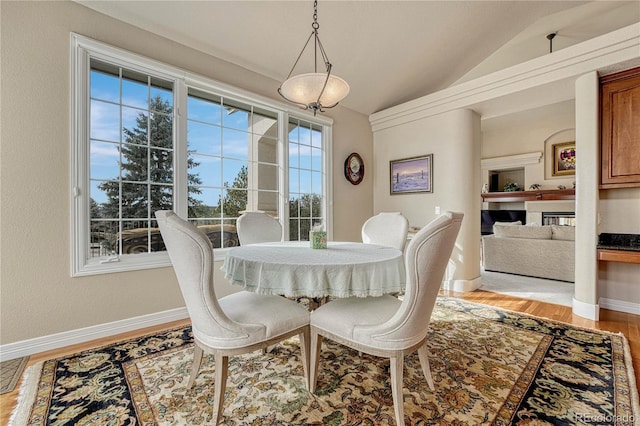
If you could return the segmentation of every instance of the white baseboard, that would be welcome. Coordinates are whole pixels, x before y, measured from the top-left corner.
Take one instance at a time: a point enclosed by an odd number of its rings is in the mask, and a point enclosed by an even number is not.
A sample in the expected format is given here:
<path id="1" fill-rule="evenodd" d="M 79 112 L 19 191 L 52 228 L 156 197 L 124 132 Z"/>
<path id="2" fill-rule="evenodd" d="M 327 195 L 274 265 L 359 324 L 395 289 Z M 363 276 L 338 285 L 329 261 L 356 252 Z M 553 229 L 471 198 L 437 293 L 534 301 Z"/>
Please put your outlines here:
<path id="1" fill-rule="evenodd" d="M 477 278 L 469 280 L 444 280 L 442 286 L 444 290 L 459 292 L 469 292 L 474 291 L 480 288 L 482 284 L 481 281 L 481 277 L 477 277 Z"/>
<path id="2" fill-rule="evenodd" d="M 187 308 L 177 308 L 171 310 L 150 314 L 69 331 L 12 343 L 0 345 L 0 361 L 13 359 L 67 346 L 143 328 L 188 318 Z"/>
<path id="3" fill-rule="evenodd" d="M 574 314 L 590 320 L 599 321 L 599 309 L 600 309 L 598 304 L 592 304 L 584 302 L 577 300 L 574 296 L 573 301 L 573 306 L 572 310 Z"/>
<path id="4" fill-rule="evenodd" d="M 601 308 L 617 311 L 638 315 L 640 315 L 640 304 L 618 300 L 605 298 L 599 298 L 599 304 Z"/>

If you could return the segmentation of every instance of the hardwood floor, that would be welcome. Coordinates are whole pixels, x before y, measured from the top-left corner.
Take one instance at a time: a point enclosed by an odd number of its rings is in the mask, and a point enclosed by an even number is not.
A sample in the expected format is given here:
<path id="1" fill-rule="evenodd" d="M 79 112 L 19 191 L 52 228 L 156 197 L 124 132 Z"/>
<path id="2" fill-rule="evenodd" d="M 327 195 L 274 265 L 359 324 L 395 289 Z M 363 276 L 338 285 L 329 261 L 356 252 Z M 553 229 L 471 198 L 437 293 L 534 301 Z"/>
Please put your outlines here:
<path id="1" fill-rule="evenodd" d="M 508 310 L 530 314 L 535 316 L 547 318 L 581 327 L 623 333 L 628 339 L 631 351 L 636 380 L 636 384 L 640 384 L 640 316 L 602 309 L 600 313 L 600 321 L 596 322 L 573 315 L 570 307 L 523 299 L 501 294 L 478 290 L 470 293 L 440 292 L 443 295 L 459 298 L 478 303 L 500 307 Z M 188 324 L 188 319 L 143 329 L 93 341 L 37 354 L 30 357 L 28 366 L 44 360 L 54 358 L 135 337 L 184 324 Z M 8 426 L 10 416 L 16 404 L 21 380 L 14 391 L 0 396 L 0 424 Z"/>

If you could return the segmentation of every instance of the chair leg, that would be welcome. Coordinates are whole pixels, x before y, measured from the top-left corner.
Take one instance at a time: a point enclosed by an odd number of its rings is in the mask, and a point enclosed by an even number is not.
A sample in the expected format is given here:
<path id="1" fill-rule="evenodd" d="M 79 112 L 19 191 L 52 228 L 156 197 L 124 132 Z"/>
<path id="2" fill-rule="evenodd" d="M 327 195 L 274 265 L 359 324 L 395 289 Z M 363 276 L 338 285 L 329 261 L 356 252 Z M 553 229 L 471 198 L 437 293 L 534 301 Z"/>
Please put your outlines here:
<path id="1" fill-rule="evenodd" d="M 310 360 L 310 328 L 306 327 L 302 333 L 299 336 L 301 352 L 303 367 L 304 374 L 305 386 L 308 392 L 310 389 L 310 370 L 309 366 Z"/>
<path id="2" fill-rule="evenodd" d="M 429 352 L 426 343 L 418 349 L 418 353 L 421 366 L 429 387 L 431 391 L 435 391 L 434 383 L 432 377 L 430 369 L 429 358 L 428 359 Z"/>
<path id="3" fill-rule="evenodd" d="M 311 331 L 311 341 L 310 348 L 311 352 L 310 357 L 310 368 L 309 391 L 314 394 L 317 382 L 318 367 L 322 341 L 323 338 L 312 326 Z"/>
<path id="4" fill-rule="evenodd" d="M 215 374 L 214 395 L 213 418 L 212 424 L 217 426 L 221 419 L 223 408 L 224 394 L 226 386 L 228 367 L 228 356 L 224 356 L 219 352 L 215 352 Z"/>
<path id="5" fill-rule="evenodd" d="M 191 372 L 187 385 L 187 389 L 191 388 L 197 376 L 202 362 L 203 354 L 203 349 L 197 344 L 199 343 L 194 343 L 194 353 Z"/>
<path id="6" fill-rule="evenodd" d="M 404 357 L 402 353 L 390 358 L 391 387 L 396 421 L 397 426 L 404 426 L 403 393 L 403 365 Z"/>

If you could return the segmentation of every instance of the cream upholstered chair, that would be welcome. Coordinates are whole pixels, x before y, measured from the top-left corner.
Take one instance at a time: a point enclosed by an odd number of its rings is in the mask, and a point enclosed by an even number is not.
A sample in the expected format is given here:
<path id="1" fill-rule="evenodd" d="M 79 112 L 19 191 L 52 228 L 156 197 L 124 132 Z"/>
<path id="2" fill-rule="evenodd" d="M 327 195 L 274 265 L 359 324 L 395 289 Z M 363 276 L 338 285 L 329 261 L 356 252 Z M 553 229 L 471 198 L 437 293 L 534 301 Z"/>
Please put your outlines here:
<path id="1" fill-rule="evenodd" d="M 244 212 L 237 220 L 236 226 L 240 245 L 244 245 L 268 242 L 274 242 L 281 241 L 282 237 L 282 226 L 278 220 L 266 213 L 254 211 L 255 212 Z"/>
<path id="2" fill-rule="evenodd" d="M 295 335 L 299 335 L 306 385 L 308 389 L 309 329 L 309 311 L 295 302 L 278 296 L 266 296 L 244 291 L 231 294 L 218 300 L 214 289 L 213 266 L 213 249 L 209 238 L 200 230 L 170 211 L 157 211 L 156 215 L 162 236 L 178 280 L 192 324 L 194 339 L 194 357 L 188 387 L 192 386 L 198 373 L 204 352 L 213 353 L 215 358 L 215 377 L 213 419 L 212 424 L 217 425 L 221 418 L 228 366 L 228 357 L 261 349 Z"/>
<path id="3" fill-rule="evenodd" d="M 408 219 L 399 212 L 382 212 L 372 217 L 364 223 L 361 231 L 362 237 L 362 241 L 365 243 L 394 247 L 403 251 L 407 236 L 409 225 Z"/>
<path id="4" fill-rule="evenodd" d="M 428 359 L 427 337 L 430 318 L 462 221 L 463 213 L 446 212 L 419 231 L 408 245 L 405 259 L 407 283 L 404 297 L 402 301 L 392 296 L 338 299 L 321 306 L 311 313 L 311 347 L 310 390 L 315 393 L 320 350 L 323 336 L 351 348 L 371 355 L 390 358 L 391 388 L 397 425 L 404 425 L 403 392 L 403 370 L 404 356 L 417 350 L 422 369 L 430 389 L 434 390 Z"/>

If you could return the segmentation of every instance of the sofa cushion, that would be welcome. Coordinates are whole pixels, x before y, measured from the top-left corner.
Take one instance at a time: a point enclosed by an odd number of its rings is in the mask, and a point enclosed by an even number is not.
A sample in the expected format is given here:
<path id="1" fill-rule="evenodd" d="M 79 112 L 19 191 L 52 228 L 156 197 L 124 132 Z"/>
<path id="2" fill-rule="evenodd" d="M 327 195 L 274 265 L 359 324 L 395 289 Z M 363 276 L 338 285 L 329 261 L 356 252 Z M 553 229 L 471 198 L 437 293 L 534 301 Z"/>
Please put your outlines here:
<path id="1" fill-rule="evenodd" d="M 552 239 L 552 231 L 550 226 L 546 226 L 506 225 L 496 225 L 494 228 L 494 236 L 501 238 L 513 238 L 536 239 Z"/>
<path id="2" fill-rule="evenodd" d="M 522 225 L 522 223 L 519 219 L 518 221 L 508 222 L 504 222 L 496 221 L 493 226 L 498 225 L 513 226 L 518 225 Z"/>
<path id="3" fill-rule="evenodd" d="M 575 227 L 570 226 L 551 225 L 552 235 L 552 239 L 556 240 L 575 241 Z"/>

